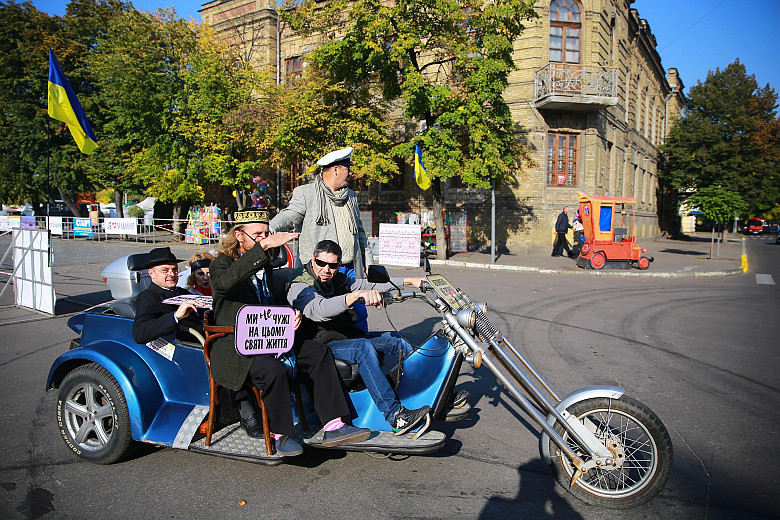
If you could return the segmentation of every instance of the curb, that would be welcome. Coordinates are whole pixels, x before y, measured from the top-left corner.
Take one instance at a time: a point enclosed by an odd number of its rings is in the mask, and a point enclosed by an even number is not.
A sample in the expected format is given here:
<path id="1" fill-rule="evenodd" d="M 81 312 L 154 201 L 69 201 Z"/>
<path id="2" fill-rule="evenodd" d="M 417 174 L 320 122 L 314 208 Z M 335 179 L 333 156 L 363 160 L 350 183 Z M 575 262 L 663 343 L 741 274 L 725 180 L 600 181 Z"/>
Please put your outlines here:
<path id="1" fill-rule="evenodd" d="M 543 274 L 556 274 L 588 276 L 640 277 L 659 278 L 703 278 L 727 276 L 742 274 L 747 271 L 742 267 L 718 271 L 694 272 L 668 272 L 628 271 L 597 271 L 584 269 L 575 271 L 524 266 L 512 266 L 448 260 L 429 260 L 430 265 L 441 265 L 453 267 L 488 269 L 507 271 L 536 272 Z M 743 264 L 746 265 L 746 257 L 743 253 Z"/>

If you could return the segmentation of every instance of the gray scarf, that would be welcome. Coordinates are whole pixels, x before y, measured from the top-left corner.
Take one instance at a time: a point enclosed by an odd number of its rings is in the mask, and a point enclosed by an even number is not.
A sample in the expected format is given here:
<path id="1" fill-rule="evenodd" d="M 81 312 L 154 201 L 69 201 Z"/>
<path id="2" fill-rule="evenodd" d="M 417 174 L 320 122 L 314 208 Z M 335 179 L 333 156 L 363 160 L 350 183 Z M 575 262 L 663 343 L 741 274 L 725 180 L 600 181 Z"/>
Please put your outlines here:
<path id="1" fill-rule="evenodd" d="M 326 199 L 336 206 L 340 207 L 347 203 L 348 211 L 350 217 L 349 221 L 350 233 L 357 235 L 358 231 L 355 215 L 359 212 L 354 198 L 349 198 L 349 189 L 345 188 L 335 193 L 325 184 L 321 174 L 315 177 L 317 200 L 319 211 L 315 221 L 319 225 L 329 225 L 330 223 L 328 216 L 327 205 Z"/>

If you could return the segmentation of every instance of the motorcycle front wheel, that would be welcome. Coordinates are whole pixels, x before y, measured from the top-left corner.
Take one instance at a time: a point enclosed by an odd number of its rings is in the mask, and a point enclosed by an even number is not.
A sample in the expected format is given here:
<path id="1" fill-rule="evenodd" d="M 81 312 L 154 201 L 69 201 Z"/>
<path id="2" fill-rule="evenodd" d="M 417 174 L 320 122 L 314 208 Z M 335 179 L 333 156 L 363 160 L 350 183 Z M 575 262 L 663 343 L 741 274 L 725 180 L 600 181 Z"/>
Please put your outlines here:
<path id="1" fill-rule="evenodd" d="M 570 489 L 571 478 L 577 469 L 551 440 L 549 446 L 556 480 L 578 498 L 589 504 L 615 509 L 622 509 L 635 507 L 651 499 L 662 490 L 670 475 L 673 458 L 673 447 L 668 431 L 658 416 L 639 401 L 624 396 L 619 399 L 597 398 L 584 400 L 569 407 L 567 411 L 586 424 L 604 444 L 610 448 L 618 462 L 614 467 L 594 467 L 582 475 Z M 588 460 L 587 452 L 575 444 L 558 422 L 553 428 L 584 461 Z"/>

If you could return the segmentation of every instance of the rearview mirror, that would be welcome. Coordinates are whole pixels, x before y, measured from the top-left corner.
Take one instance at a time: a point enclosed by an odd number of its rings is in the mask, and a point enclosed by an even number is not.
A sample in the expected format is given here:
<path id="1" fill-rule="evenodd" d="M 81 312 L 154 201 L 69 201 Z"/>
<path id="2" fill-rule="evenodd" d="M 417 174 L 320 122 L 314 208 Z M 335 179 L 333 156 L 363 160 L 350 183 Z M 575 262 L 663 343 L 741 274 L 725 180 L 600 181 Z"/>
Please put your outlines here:
<path id="1" fill-rule="evenodd" d="M 386 283 L 390 282 L 390 277 L 385 267 L 380 265 L 370 265 L 368 268 L 367 278 L 368 282 L 373 283 Z"/>

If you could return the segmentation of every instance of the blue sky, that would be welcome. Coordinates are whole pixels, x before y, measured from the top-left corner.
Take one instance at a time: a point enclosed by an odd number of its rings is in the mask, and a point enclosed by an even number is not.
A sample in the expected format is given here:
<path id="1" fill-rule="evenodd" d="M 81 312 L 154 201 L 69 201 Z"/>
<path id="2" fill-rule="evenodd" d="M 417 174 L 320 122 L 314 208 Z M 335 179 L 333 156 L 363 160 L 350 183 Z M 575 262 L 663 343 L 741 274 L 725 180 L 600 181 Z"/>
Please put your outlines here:
<path id="1" fill-rule="evenodd" d="M 737 58 L 745 65 L 749 74 L 754 74 L 760 86 L 769 85 L 780 92 L 780 59 L 777 54 L 780 47 L 780 32 L 777 27 L 780 22 L 780 0 L 749 0 L 742 2 L 719 0 L 636 0 L 632 7 L 638 10 L 640 17 L 647 20 L 658 44 L 657 48 L 664 68 L 677 67 L 686 89 L 705 79 L 709 70 L 723 69 Z M 132 3 L 139 9 L 153 11 L 161 7 L 173 6 L 180 17 L 201 20 L 198 12 L 202 4 L 197 0 L 137 0 Z M 33 4 L 40 9 L 53 14 L 64 14 L 66 2 L 59 0 L 33 0 Z"/>

